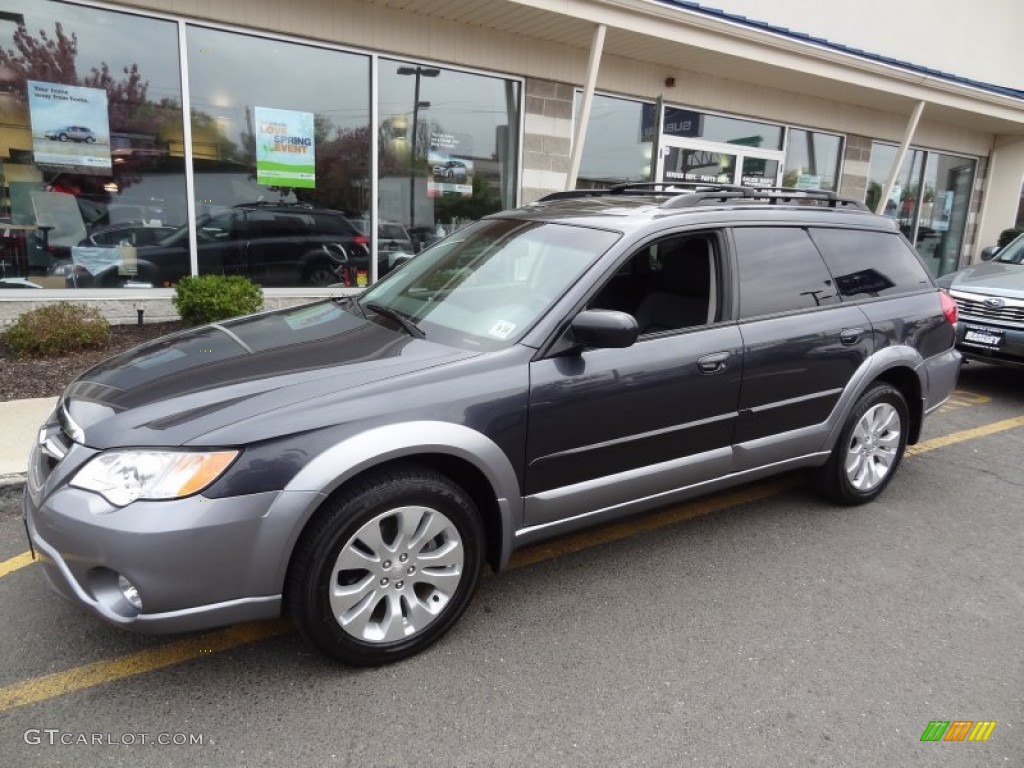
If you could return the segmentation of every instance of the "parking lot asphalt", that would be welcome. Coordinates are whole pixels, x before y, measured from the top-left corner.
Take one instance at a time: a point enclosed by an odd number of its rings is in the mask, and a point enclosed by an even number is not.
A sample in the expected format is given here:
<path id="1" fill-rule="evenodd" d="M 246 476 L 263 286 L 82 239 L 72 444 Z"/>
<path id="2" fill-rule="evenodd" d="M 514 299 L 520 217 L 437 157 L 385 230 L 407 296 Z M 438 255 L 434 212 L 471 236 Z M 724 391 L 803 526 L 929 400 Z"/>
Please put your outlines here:
<path id="1" fill-rule="evenodd" d="M 1024 501 L 1019 463 L 1024 453 L 1024 379 L 1016 372 L 973 364 L 964 369 L 956 396 L 928 421 L 923 437 L 879 502 L 855 509 L 834 507 L 809 494 L 792 474 L 521 551 L 509 572 L 486 579 L 461 624 L 429 651 L 395 666 L 365 670 L 341 668 L 312 653 L 284 621 L 243 625 L 200 635 L 146 638 L 108 627 L 53 595 L 26 553 L 17 494 L 0 494 L 0 759 L 7 765 L 81 765 L 598 766 L 943 766 L 1024 765 Z M 986 742 L 921 742 L 931 721 L 996 721 Z"/>

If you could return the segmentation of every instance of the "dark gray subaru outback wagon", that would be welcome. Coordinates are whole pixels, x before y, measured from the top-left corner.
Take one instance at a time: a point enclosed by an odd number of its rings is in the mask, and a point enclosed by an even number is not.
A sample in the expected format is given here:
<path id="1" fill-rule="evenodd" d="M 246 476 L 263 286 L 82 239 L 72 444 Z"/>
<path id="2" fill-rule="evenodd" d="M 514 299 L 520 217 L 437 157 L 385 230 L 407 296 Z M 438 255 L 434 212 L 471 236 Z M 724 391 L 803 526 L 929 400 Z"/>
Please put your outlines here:
<path id="1" fill-rule="evenodd" d="M 890 483 L 908 443 L 917 441 L 924 417 L 951 395 L 961 362 L 954 348 L 956 309 L 891 222 L 832 194 L 734 188 L 675 189 L 649 185 L 555 195 L 523 208 L 488 217 L 453 234 L 362 294 L 210 325 L 149 343 L 87 371 L 66 389 L 32 452 L 24 506 L 29 536 L 55 589 L 113 624 L 146 632 L 177 632 L 290 613 L 304 636 L 323 652 L 352 665 L 379 664 L 405 658 L 440 638 L 466 610 L 485 562 L 501 570 L 514 550 L 540 539 L 793 468 L 803 468 L 816 488 L 843 505 L 871 501 Z"/>

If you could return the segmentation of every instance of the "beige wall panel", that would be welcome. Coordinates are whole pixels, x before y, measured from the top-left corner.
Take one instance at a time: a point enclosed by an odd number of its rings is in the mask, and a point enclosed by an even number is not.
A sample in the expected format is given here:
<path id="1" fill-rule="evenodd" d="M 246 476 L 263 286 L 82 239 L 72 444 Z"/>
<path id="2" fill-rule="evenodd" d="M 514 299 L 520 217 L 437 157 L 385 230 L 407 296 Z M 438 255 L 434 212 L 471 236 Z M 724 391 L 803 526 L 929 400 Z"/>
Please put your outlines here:
<path id="1" fill-rule="evenodd" d="M 134 4 L 167 13 L 203 18 L 387 52 L 401 51 L 410 56 L 513 74 L 583 83 L 587 61 L 587 51 L 535 40 L 528 41 L 477 27 L 464 27 L 451 22 L 374 5 L 326 0 L 298 0 L 290 3 L 262 0 L 168 0 Z M 631 59 L 604 56 L 597 85 L 600 90 L 650 98 L 662 93 L 669 102 L 843 133 L 855 133 L 898 142 L 902 137 L 911 107 L 903 115 L 727 79 L 689 73 Z M 940 150 L 985 156 L 992 142 L 992 135 L 931 121 L 926 110 L 914 144 Z M 671 90 L 663 87 L 666 76 L 674 76 L 678 85 Z"/>
<path id="2" fill-rule="evenodd" d="M 1014 226 L 1024 182 L 1024 139 L 999 146 L 993 150 L 990 162 L 986 188 L 975 246 L 975 253 L 971 254 L 972 261 L 977 261 L 980 248 L 995 244 L 1001 231 Z"/>
<path id="3" fill-rule="evenodd" d="M 661 94 L 667 102 L 842 133 L 854 133 L 899 143 L 902 139 L 911 110 L 903 114 L 884 112 L 852 104 L 830 101 L 802 94 L 677 70 L 669 71 L 656 65 L 606 56 L 602 64 L 597 88 L 611 92 L 644 96 L 652 99 Z M 974 155 L 987 155 L 993 135 L 928 120 L 927 107 L 913 142 L 919 146 Z M 664 81 L 668 75 L 676 79 L 675 88 L 665 88 Z"/>

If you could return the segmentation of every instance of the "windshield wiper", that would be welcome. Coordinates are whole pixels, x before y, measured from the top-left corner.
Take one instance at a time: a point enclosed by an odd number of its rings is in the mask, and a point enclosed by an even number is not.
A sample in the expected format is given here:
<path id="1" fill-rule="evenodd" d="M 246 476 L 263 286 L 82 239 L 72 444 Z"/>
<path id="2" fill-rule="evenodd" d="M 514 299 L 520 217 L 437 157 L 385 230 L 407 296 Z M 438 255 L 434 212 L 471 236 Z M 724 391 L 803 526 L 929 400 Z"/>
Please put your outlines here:
<path id="1" fill-rule="evenodd" d="M 393 320 L 400 324 L 403 329 L 411 335 L 417 338 L 425 338 L 425 332 L 417 326 L 407 317 L 403 314 L 395 310 L 385 306 L 373 302 L 365 304 L 365 307 L 378 314 Z"/>
<path id="2" fill-rule="evenodd" d="M 349 308 L 354 307 L 360 316 L 366 319 L 366 315 L 356 296 L 348 295 L 334 297 L 333 300 L 336 303 L 343 303 Z"/>

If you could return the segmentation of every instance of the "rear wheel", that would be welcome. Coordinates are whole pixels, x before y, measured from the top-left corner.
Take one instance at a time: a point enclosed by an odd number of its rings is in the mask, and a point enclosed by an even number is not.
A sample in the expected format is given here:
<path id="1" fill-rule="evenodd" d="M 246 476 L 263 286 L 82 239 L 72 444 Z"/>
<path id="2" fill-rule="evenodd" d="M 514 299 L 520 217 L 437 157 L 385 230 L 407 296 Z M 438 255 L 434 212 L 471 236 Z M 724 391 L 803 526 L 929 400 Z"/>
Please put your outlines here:
<path id="1" fill-rule="evenodd" d="M 889 384 L 877 383 L 863 394 L 851 413 L 827 463 L 808 472 L 811 483 L 820 493 L 837 502 L 848 505 L 856 505 L 871 501 L 879 496 L 891 480 L 905 452 L 909 422 L 909 411 L 905 399 L 900 391 Z"/>
<path id="2" fill-rule="evenodd" d="M 475 592 L 483 562 L 483 530 L 475 507 L 469 496 L 446 477 L 427 469 L 412 468 L 372 476 L 327 502 L 299 540 L 290 569 L 286 594 L 289 609 L 303 636 L 325 654 L 348 664 L 362 666 L 390 663 L 415 654 L 441 637 L 460 618 Z"/>

